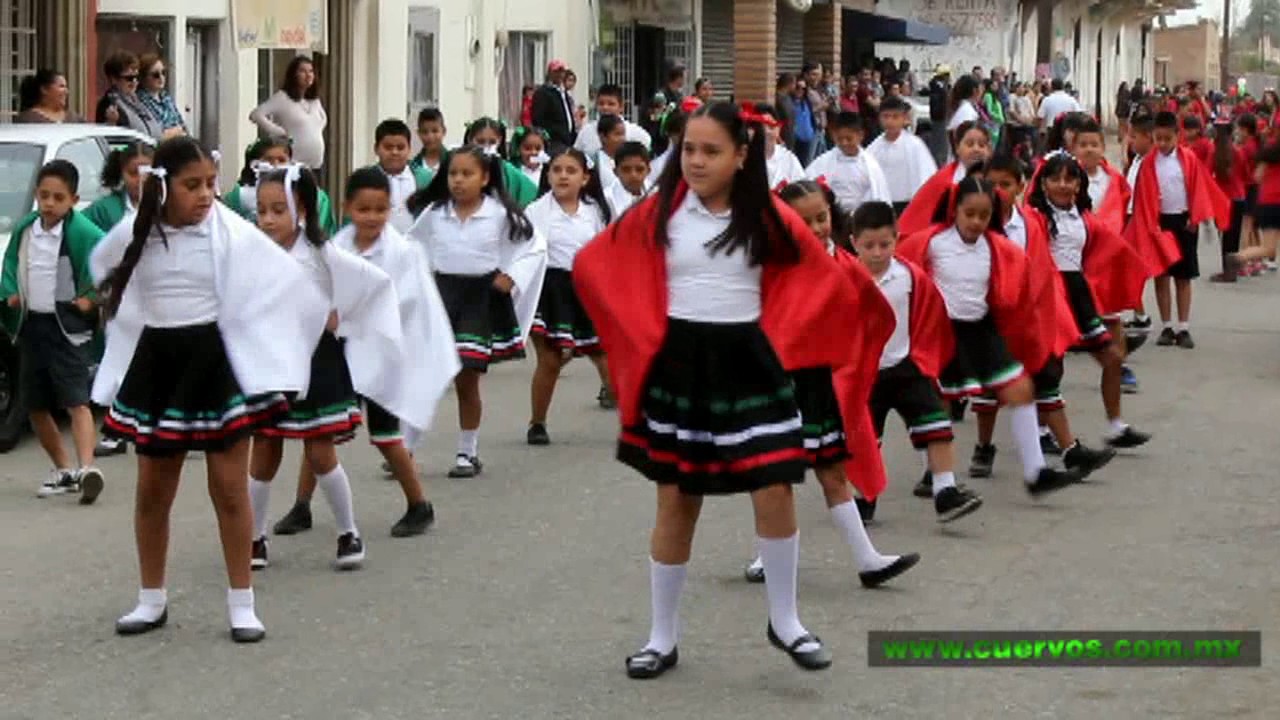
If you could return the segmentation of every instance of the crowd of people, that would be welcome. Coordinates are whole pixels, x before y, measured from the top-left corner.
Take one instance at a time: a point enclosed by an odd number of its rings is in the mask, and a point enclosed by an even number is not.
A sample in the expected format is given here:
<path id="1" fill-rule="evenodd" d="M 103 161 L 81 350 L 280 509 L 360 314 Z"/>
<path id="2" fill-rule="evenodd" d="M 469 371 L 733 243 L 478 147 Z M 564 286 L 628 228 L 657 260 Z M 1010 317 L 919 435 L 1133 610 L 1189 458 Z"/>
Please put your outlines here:
<path id="1" fill-rule="evenodd" d="M 480 452 L 484 378 L 491 365 L 535 355 L 525 440 L 536 448 L 553 442 L 549 412 L 562 368 L 586 357 L 600 375 L 599 404 L 620 416 L 617 459 L 655 483 L 657 515 L 650 546 L 651 632 L 624 668 L 632 678 L 655 678 L 678 664 L 679 606 L 701 503 L 707 495 L 750 494 L 759 542 L 745 579 L 766 584 L 769 641 L 806 671 L 829 667 L 832 653 L 800 620 L 797 604 L 798 540 L 793 490 L 812 468 L 863 585 L 880 586 L 916 565 L 917 554 L 879 552 L 865 529 L 889 480 L 879 450 L 889 412 L 901 415 L 924 472 L 912 492 L 930 500 L 938 522 L 957 522 L 983 507 L 979 494 L 959 481 L 952 426 L 970 406 L 979 428 L 967 475 L 984 478 L 996 471 L 995 419 L 1006 414 L 1026 491 L 1035 497 L 1066 490 L 1151 438 L 1124 420 L 1123 395 L 1138 389 L 1125 361 L 1152 322 L 1143 309 L 1144 287 L 1154 284 L 1162 327 L 1156 345 L 1191 349 L 1190 314 L 1200 232 L 1223 233 L 1225 278 L 1273 260 L 1280 231 L 1280 145 L 1249 112 L 1206 128 L 1192 110 L 1132 114 L 1127 132 L 1128 168 L 1112 167 L 1100 123 L 1055 96 L 1069 94 L 1055 82 L 1039 103 L 1046 151 L 1024 160 L 1003 143 L 978 88 L 999 95 L 1004 73 L 933 78 L 948 97 L 945 164 L 911 130 L 909 66 L 863 71 L 852 90 L 816 64 L 780 81 L 776 104 L 718 102 L 703 80 L 685 97 L 683 73 L 671 73 L 657 124 L 629 121 L 618 86 L 598 87 L 590 122 L 572 102 L 565 64 L 552 62 L 520 128 L 486 117 L 471 119 L 455 147 L 442 109 L 424 109 L 413 126 L 392 117 L 375 129 L 376 165 L 353 172 L 336 200 L 318 187 L 325 119 L 309 60 L 293 61 L 279 91 L 253 113 L 266 135 L 247 149 L 236 188 L 223 195 L 214 156 L 138 88 L 140 72 L 162 81 L 156 61 L 117 56 L 100 116 L 150 125 L 163 141 L 118 148 L 101 174 L 109 193 L 84 212 L 74 210 L 80 181 L 74 165 L 55 159 L 37 174 L 36 210 L 15 227 L 4 261 L 1 320 L 22 349 L 22 382 L 33 425 L 54 469 L 38 493 L 94 503 L 107 484 L 95 461 L 92 403 L 108 408 L 101 433 L 117 443 L 96 453 L 137 452 L 138 601 L 115 625 L 122 636 L 152 632 L 166 624 L 169 515 L 185 456 L 203 452 L 226 565 L 229 632 L 236 642 L 259 642 L 266 630 L 255 609 L 252 572 L 270 567 L 270 494 L 285 441 L 301 441 L 305 456 L 292 505 L 273 527 L 278 536 L 310 530 L 312 496 L 320 488 L 337 524 L 335 567 L 352 570 L 366 557 L 339 448 L 365 426 L 407 502 L 390 535 L 421 536 L 436 517 L 418 466 L 424 434 L 449 388 L 456 397 L 458 434 L 448 477 L 473 479 L 488 470 Z M 1108 430 L 1099 448 L 1074 436 L 1060 387 L 1067 352 L 1094 357 Z M 55 113 L 56 80 L 41 87 L 35 113 Z M 52 412 L 70 412 L 74 454 L 65 448 Z M 99 368 L 90 386 L 89 363 L 102 334 Z"/>

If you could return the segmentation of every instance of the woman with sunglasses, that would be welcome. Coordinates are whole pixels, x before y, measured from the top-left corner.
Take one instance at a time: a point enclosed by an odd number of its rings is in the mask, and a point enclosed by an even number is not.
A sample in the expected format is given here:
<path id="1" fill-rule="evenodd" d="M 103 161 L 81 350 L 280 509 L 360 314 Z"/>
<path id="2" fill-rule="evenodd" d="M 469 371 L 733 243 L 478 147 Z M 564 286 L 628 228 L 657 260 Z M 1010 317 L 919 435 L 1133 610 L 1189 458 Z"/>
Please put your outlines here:
<path id="1" fill-rule="evenodd" d="M 144 106 L 138 96 L 139 78 L 139 60 L 134 54 L 127 51 L 120 51 L 110 56 L 104 65 L 104 71 L 111 85 L 96 106 L 95 123 L 128 127 L 158 139 L 164 138 L 164 129 L 161 122 Z"/>
<path id="2" fill-rule="evenodd" d="M 165 63 L 158 54 L 148 53 L 140 56 L 140 73 L 137 97 L 150 113 L 162 126 L 164 138 L 189 134 L 182 116 L 172 95 L 167 92 L 167 71 Z"/>

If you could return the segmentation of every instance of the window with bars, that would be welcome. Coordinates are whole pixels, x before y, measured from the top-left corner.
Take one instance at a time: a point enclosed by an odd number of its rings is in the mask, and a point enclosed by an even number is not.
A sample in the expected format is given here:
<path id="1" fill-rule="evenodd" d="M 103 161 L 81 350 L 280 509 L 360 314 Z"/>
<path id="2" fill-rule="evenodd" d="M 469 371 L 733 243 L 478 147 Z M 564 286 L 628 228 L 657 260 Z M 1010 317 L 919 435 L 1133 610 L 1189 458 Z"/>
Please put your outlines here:
<path id="1" fill-rule="evenodd" d="M 548 61 L 549 34 L 544 32 L 510 32 L 508 38 L 508 44 L 504 52 L 499 92 L 502 118 L 510 128 L 519 125 L 523 106 L 523 88 L 527 86 L 537 87 L 545 81 L 544 75 Z"/>
<path id="2" fill-rule="evenodd" d="M 634 25 L 628 24 L 614 27 L 611 57 L 605 72 L 606 82 L 618 85 L 622 90 L 624 107 L 635 109 L 638 101 L 634 92 Z"/>
<path id="3" fill-rule="evenodd" d="M 20 109 L 20 86 L 23 78 L 35 74 L 37 59 L 37 39 L 35 23 L 35 0 L 0 0 L 0 79 L 4 89 L 0 96 L 0 121 L 11 121 Z"/>

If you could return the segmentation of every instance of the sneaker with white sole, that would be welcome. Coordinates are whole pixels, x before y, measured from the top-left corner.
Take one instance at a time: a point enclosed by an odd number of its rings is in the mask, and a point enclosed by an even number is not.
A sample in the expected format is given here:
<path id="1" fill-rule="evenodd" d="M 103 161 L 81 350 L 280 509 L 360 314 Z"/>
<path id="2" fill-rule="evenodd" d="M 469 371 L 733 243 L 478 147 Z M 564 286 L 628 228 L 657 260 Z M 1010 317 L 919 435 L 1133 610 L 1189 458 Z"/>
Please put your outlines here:
<path id="1" fill-rule="evenodd" d="M 264 536 L 253 541 L 251 552 L 251 570 L 261 570 L 269 567 L 268 549 L 269 547 L 267 538 Z"/>
<path id="2" fill-rule="evenodd" d="M 79 484 L 75 474 L 68 470 L 53 470 L 37 491 L 38 497 L 43 498 L 67 494 L 79 491 Z"/>
<path id="3" fill-rule="evenodd" d="M 349 532 L 340 536 L 337 541 L 337 555 L 334 565 L 336 569 L 343 570 L 359 569 L 365 558 L 365 549 L 361 538 L 353 532 Z"/>
<path id="4" fill-rule="evenodd" d="M 76 479 L 80 487 L 81 496 L 79 501 L 81 505 L 92 505 L 104 489 L 104 474 L 95 467 L 87 467 L 79 470 L 76 474 Z"/>

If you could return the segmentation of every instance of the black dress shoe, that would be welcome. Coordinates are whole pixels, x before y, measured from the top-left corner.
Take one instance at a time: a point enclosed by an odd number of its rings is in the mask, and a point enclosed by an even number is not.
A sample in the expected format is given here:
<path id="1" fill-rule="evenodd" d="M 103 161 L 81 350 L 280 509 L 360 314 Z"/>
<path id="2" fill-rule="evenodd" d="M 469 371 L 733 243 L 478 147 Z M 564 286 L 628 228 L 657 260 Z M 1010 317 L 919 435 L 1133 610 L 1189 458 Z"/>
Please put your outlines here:
<path id="1" fill-rule="evenodd" d="M 1038 496 L 1057 491 L 1082 481 L 1081 477 L 1077 472 L 1070 470 L 1063 471 L 1045 467 L 1041 469 L 1035 482 L 1026 485 L 1027 491 L 1033 496 Z"/>
<path id="2" fill-rule="evenodd" d="M 679 658 L 678 647 L 674 647 L 668 655 L 663 655 L 656 650 L 650 649 L 645 649 L 627 658 L 625 664 L 627 676 L 633 679 L 650 679 L 659 677 L 668 670 L 676 666 Z"/>
<path id="3" fill-rule="evenodd" d="M 544 423 L 530 423 L 527 433 L 527 444 L 534 446 L 545 446 L 550 444 L 550 440 L 548 432 Z"/>
<path id="4" fill-rule="evenodd" d="M 784 644 L 775 632 L 770 622 L 767 629 L 767 636 L 770 642 L 777 648 L 787 653 L 796 664 L 803 669 L 811 671 L 821 670 L 830 667 L 832 660 L 831 654 L 816 636 L 810 634 L 806 634 L 798 638 L 788 646 Z M 814 650 L 800 651 L 796 649 L 805 645 L 815 645 Z"/>
<path id="5" fill-rule="evenodd" d="M 256 643 L 262 640 L 265 636 L 265 629 L 259 628 L 237 628 L 233 627 L 230 631 L 231 640 L 236 643 Z"/>
<path id="6" fill-rule="evenodd" d="M 291 535 L 310 530 L 313 523 L 310 507 L 308 503 L 297 503 L 272 527 L 275 535 Z"/>
<path id="7" fill-rule="evenodd" d="M 1077 441 L 1072 447 L 1067 449 L 1063 456 L 1063 463 L 1066 468 L 1078 472 L 1082 478 L 1086 478 L 1095 471 L 1107 465 L 1116 455 L 1116 450 L 1112 448 L 1094 449 L 1088 447 Z"/>
<path id="8" fill-rule="evenodd" d="M 932 475 L 930 471 L 925 471 L 920 481 L 913 487 L 913 496 L 923 498 L 929 498 L 933 497 L 932 484 Z"/>
<path id="9" fill-rule="evenodd" d="M 167 606 L 155 621 L 133 620 L 134 621 L 117 620 L 115 627 L 116 634 L 124 636 L 144 634 L 162 627 L 167 623 Z"/>
<path id="10" fill-rule="evenodd" d="M 864 588 L 874 588 L 905 572 L 917 564 L 920 559 L 920 555 L 916 553 L 909 553 L 900 556 L 891 564 L 878 570 L 863 572 L 859 572 L 859 578 Z"/>

